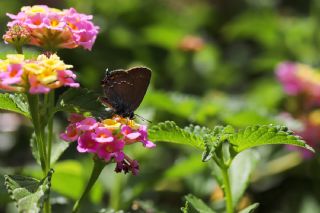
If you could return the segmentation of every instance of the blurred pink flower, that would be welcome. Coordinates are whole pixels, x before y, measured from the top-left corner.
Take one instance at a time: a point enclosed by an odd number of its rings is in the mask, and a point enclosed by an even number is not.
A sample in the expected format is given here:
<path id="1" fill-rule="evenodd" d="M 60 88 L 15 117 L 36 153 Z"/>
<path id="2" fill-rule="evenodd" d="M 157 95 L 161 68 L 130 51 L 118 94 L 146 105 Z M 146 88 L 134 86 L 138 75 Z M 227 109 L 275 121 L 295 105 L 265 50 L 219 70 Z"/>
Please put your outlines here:
<path id="1" fill-rule="evenodd" d="M 319 98 L 320 100 L 320 72 L 307 65 L 297 63 L 289 62 L 284 62 L 279 64 L 276 70 L 276 74 L 278 79 L 283 86 L 285 92 L 289 95 L 294 96 L 302 94 L 308 97 L 309 101 L 316 103 L 320 103 Z"/>
<path id="2" fill-rule="evenodd" d="M 297 67 L 295 63 L 289 62 L 284 62 L 280 64 L 279 64 L 276 69 L 276 74 L 278 79 L 282 84 L 286 93 L 290 95 L 295 95 L 302 91 L 302 88 L 301 83 L 298 78 L 296 74 L 297 70 Z"/>
<path id="3" fill-rule="evenodd" d="M 91 50 L 99 30 L 99 27 L 94 25 L 92 22 L 92 16 L 79 13 L 73 8 L 61 10 L 54 8 L 50 8 L 45 5 L 36 5 L 30 6 L 22 7 L 20 12 L 16 15 L 12 14 L 6 14 L 13 20 L 8 23 L 9 28 L 10 27 L 16 24 L 20 24 L 25 26 L 30 29 L 31 37 L 29 44 L 43 47 L 48 49 L 67 48 L 74 48 L 81 46 L 86 49 Z"/>

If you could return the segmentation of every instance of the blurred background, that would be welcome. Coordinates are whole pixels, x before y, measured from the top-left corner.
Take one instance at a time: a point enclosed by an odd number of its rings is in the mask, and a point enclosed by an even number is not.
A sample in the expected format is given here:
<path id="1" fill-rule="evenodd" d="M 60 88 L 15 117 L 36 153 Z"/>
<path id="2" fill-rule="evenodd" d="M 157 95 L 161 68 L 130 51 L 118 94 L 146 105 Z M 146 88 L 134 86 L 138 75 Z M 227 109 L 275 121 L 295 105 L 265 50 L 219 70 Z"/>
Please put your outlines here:
<path id="1" fill-rule="evenodd" d="M 310 109 L 300 108 L 302 97 L 286 95 L 275 75 L 275 66 L 284 61 L 293 61 L 307 64 L 316 68 L 320 66 L 320 2 L 316 0 L 240 0 L 236 1 L 210 0 L 59 0 L 36 1 L 28 0 L 0 0 L 0 31 L 2 36 L 6 30 L 7 12 L 16 14 L 22 6 L 38 4 L 43 4 L 60 9 L 74 7 L 80 12 L 94 15 L 94 23 L 100 26 L 100 32 L 91 53 L 82 49 L 62 50 L 58 53 L 65 62 L 73 65 L 82 86 L 102 94 L 100 83 L 107 69 L 111 70 L 139 65 L 147 66 L 153 70 L 151 84 L 142 104 L 136 113 L 153 122 L 149 125 L 172 119 L 182 127 L 191 123 L 211 127 L 229 124 L 239 128 L 255 124 L 285 124 L 302 135 L 317 149 L 320 137 L 320 113 L 314 115 L 315 122 L 312 133 L 303 131 L 305 117 L 320 107 L 314 104 Z M 222 207 L 222 192 L 214 180 L 210 165 L 201 162 L 201 152 L 190 148 L 158 142 L 156 150 L 145 150 L 134 144 L 128 152 L 140 162 L 140 176 L 115 174 L 113 165 L 105 169 L 83 212 L 97 212 L 102 208 L 122 209 L 126 212 L 179 212 L 184 203 L 183 196 L 189 193 L 194 194 L 218 209 Z M 307 213 L 320 212 L 320 159 L 317 154 L 304 153 L 286 146 L 269 146 L 259 148 L 260 159 L 244 198 L 240 202 L 238 210 L 254 202 L 261 203 L 256 212 Z M 2 111 L 0 115 L 0 174 L 16 173 L 37 176 L 41 173 L 32 156 L 29 146 L 29 139 L 32 133 L 32 127 L 25 119 L 15 114 Z M 69 212 L 73 201 L 79 197 L 92 166 L 91 156 L 77 154 L 75 145 L 71 145 L 56 165 L 53 180 L 53 212 Z M 10 200 L 3 184 L 3 175 L 0 175 L 0 212 L 15 212 L 14 207 Z M 60 114 L 55 121 L 57 134 L 66 127 L 66 115 Z M 14 51 L 2 42 L 0 46 L 0 57 Z"/>

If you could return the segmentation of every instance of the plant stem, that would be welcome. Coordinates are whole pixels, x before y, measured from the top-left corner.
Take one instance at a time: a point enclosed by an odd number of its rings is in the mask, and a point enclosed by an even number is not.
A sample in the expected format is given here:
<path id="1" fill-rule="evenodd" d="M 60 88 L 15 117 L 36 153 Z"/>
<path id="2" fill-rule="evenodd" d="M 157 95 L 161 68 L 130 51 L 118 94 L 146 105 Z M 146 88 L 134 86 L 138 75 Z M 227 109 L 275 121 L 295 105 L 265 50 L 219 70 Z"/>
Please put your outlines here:
<path id="1" fill-rule="evenodd" d="M 101 173 L 106 164 L 105 162 L 95 157 L 94 158 L 94 164 L 92 172 L 90 178 L 84 191 L 82 195 L 79 200 L 77 200 L 73 207 L 72 213 L 76 213 L 78 212 L 81 205 L 86 198 L 91 189 L 94 185 L 96 181 Z"/>
<path id="2" fill-rule="evenodd" d="M 53 90 L 48 94 L 47 101 L 47 112 L 49 117 L 47 129 L 48 129 L 47 146 L 47 157 L 48 155 L 47 163 L 50 169 L 51 165 L 51 151 L 52 147 L 53 131 L 53 120 L 52 113 L 54 106 L 54 96 L 55 98 L 54 90 Z"/>
<path id="3" fill-rule="evenodd" d="M 45 176 L 47 173 L 49 169 L 46 163 L 46 154 L 44 140 L 44 136 L 41 125 L 40 121 L 39 104 L 39 97 L 40 96 L 36 95 L 27 94 L 29 106 L 32 122 L 33 124 L 36 137 L 37 148 L 38 148 L 40 160 L 41 167 Z"/>
<path id="4" fill-rule="evenodd" d="M 233 213 L 233 203 L 232 198 L 231 187 L 229 178 L 228 167 L 220 167 L 221 169 L 223 181 L 223 188 L 225 196 L 226 206 L 227 213 Z"/>
<path id="5" fill-rule="evenodd" d="M 22 45 L 15 45 L 16 52 L 19 54 L 23 54 L 23 52 Z"/>

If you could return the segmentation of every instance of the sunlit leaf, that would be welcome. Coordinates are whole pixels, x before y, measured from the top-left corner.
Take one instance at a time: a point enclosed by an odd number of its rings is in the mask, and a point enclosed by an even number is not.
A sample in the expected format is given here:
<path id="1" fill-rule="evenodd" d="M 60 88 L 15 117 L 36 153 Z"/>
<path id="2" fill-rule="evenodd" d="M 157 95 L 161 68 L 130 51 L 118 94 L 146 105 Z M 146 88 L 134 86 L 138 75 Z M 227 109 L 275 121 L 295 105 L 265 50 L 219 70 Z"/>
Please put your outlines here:
<path id="1" fill-rule="evenodd" d="M 203 150 L 204 148 L 204 143 L 203 139 L 201 135 L 197 134 L 189 129 L 182 129 L 176 125 L 173 121 L 165 121 L 167 122 L 160 123 L 151 127 L 149 130 L 149 136 L 150 140 L 155 141 L 169 142 L 174 143 L 190 145 L 196 148 Z"/>
<path id="2" fill-rule="evenodd" d="M 231 190 L 233 198 L 233 205 L 235 208 L 237 204 L 242 197 L 249 183 L 251 175 L 254 170 L 259 159 L 258 153 L 253 150 L 247 150 L 243 152 L 242 152 L 236 156 L 234 160 L 233 160 L 229 171 L 230 177 Z"/>
<path id="3" fill-rule="evenodd" d="M 53 170 L 50 170 L 48 174 L 45 178 L 40 181 L 34 178 L 16 175 L 5 175 L 5 184 L 10 196 L 16 203 L 19 212 L 30 213 L 36 213 L 41 211 L 44 202 L 47 198 L 48 192 L 50 190 L 51 182 L 51 177 L 53 173 Z"/>
<path id="4" fill-rule="evenodd" d="M 0 93 L 0 109 L 2 109 L 15 112 L 23 115 L 29 118 L 30 118 L 29 110 L 28 108 L 28 104 L 24 95 L 22 94 L 14 94 L 4 93 Z"/>
<path id="5" fill-rule="evenodd" d="M 228 138 L 229 142 L 235 147 L 233 147 L 236 152 L 240 152 L 247 149 L 257 146 L 271 144 L 287 144 L 302 147 L 314 152 L 313 148 L 306 144 L 304 140 L 300 136 L 294 135 L 292 131 L 288 130 L 288 128 L 284 126 L 266 125 L 260 125 L 262 126 L 256 125 L 258 126 L 250 126 L 244 129 L 238 130 L 240 131 L 232 135 Z"/>
<path id="6" fill-rule="evenodd" d="M 186 199 L 188 203 L 188 207 L 190 208 L 191 207 L 195 209 L 197 211 L 195 212 L 204 213 L 215 213 L 215 211 L 205 204 L 202 200 L 191 194 L 190 194 L 186 196 L 185 195 L 185 200 Z M 189 213 L 193 212 L 195 211 L 186 211 Z"/>

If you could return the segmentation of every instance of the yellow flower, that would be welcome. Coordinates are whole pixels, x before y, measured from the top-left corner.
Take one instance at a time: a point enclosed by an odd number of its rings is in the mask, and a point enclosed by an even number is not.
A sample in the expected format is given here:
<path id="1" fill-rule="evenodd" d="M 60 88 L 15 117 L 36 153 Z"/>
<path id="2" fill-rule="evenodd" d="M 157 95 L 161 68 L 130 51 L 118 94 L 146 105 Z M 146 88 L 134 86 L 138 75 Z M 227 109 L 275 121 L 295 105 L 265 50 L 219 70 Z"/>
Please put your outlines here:
<path id="1" fill-rule="evenodd" d="M 23 68 L 25 69 L 23 70 L 27 73 L 29 73 L 33 74 L 38 75 L 45 71 L 45 68 L 42 66 L 36 63 L 28 63 L 26 64 L 25 64 Z"/>
<path id="2" fill-rule="evenodd" d="M 45 69 L 42 73 L 37 76 L 37 79 L 43 84 L 49 84 L 57 80 L 57 72 L 54 70 L 49 69 Z"/>
<path id="3" fill-rule="evenodd" d="M 47 9 L 45 7 L 36 5 L 31 7 L 29 6 L 25 6 L 21 8 L 21 11 L 23 11 L 27 14 L 30 15 L 34 15 L 38 13 L 46 13 L 47 11 Z"/>
<path id="4" fill-rule="evenodd" d="M 4 72 L 8 70 L 7 69 L 8 65 L 9 65 L 8 60 L 0 60 L 0 72 Z"/>
<path id="5" fill-rule="evenodd" d="M 120 123 L 113 119 L 106 119 L 102 121 L 102 125 L 103 123 L 105 127 L 110 130 L 115 130 L 119 129 L 119 128 L 121 124 L 122 123 Z"/>
<path id="6" fill-rule="evenodd" d="M 12 64 L 19 64 L 24 62 L 24 55 L 20 54 L 8 54 L 7 57 L 8 62 Z"/>
<path id="7" fill-rule="evenodd" d="M 59 70 L 66 70 L 73 67 L 72 65 L 67 65 L 61 60 L 60 59 L 56 54 L 52 54 L 49 58 L 45 55 L 41 54 L 43 55 L 38 56 L 37 61 L 41 63 L 46 69 Z"/>

